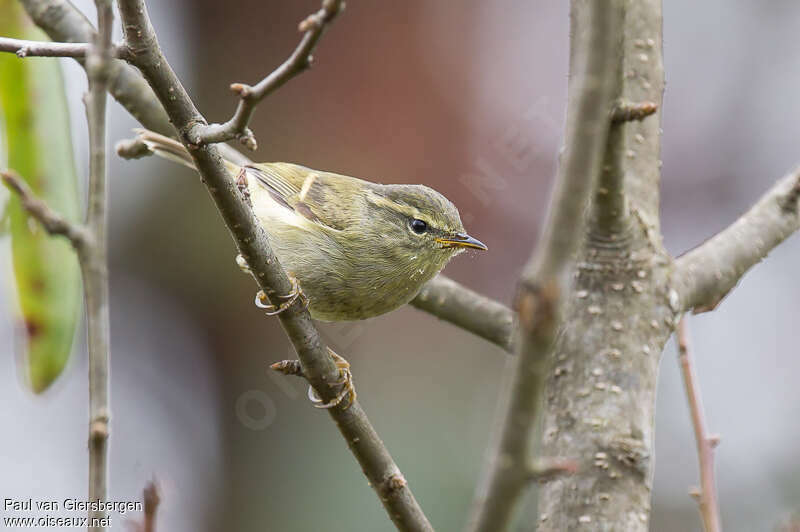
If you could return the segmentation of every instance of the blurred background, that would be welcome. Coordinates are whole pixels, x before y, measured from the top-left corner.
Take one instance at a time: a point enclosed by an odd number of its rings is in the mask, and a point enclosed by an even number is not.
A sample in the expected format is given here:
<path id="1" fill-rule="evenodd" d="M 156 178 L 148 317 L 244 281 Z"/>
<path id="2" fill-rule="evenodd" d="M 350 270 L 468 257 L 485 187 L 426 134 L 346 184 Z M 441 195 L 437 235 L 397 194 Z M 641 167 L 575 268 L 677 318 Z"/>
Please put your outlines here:
<path id="1" fill-rule="evenodd" d="M 394 529 L 327 414 L 309 407 L 302 381 L 270 374 L 268 364 L 294 355 L 278 324 L 252 305 L 255 284 L 235 267 L 233 243 L 195 173 L 156 159 L 125 162 L 113 156 L 111 164 L 111 235 L 112 416 L 110 497 L 119 500 L 138 500 L 145 482 L 155 475 L 163 489 L 158 528 L 170 531 L 388 531 Z M 567 2 L 437 2 L 413 0 L 405 2 L 351 2 L 316 49 L 314 67 L 261 104 L 252 124 L 260 145 L 254 159 L 287 161 L 389 183 L 425 183 L 441 191 L 459 207 L 469 232 L 488 244 L 491 252 L 458 256 L 445 273 L 480 292 L 509 303 L 519 272 L 535 242 L 554 172 L 565 106 L 568 41 Z M 663 228 L 669 252 L 680 254 L 729 224 L 778 178 L 800 162 L 800 50 L 797 45 L 800 3 L 789 1 L 672 0 L 664 8 L 666 87 L 663 126 Z M 690 326 L 710 429 L 723 435 L 716 460 L 723 522 L 730 531 L 771 530 L 800 506 L 800 367 L 796 323 L 800 305 L 800 239 L 792 238 L 752 271 L 717 311 L 691 319 Z M 461 529 L 483 459 L 507 354 L 412 307 L 364 322 L 319 326 L 328 343 L 353 364 L 359 398 L 438 531 Z M 319 6 L 318 0 L 150 1 L 149 5 L 164 50 L 203 113 L 212 121 L 226 120 L 237 103 L 227 87 L 232 81 L 255 82 L 285 59 L 298 42 L 297 23 Z M 27 391 L 14 358 L 13 291 L 4 281 L 0 294 L 0 423 L 7 430 L 0 442 L 0 497 L 82 498 L 86 484 L 86 350 L 81 329 L 66 374 L 41 397 Z M 652 531 L 700 530 L 700 520 L 687 488 L 698 482 L 695 445 L 672 342 L 663 357 L 658 396 Z M 79 169 L 86 168 L 86 131 L 80 97 L 86 86 L 82 69 L 65 60 Z M 111 104 L 110 142 L 129 137 L 136 123 L 115 103 Z M 9 277 L 8 240 L 0 240 L 0 275 Z M 76 2 L 94 20 L 92 1 Z"/>

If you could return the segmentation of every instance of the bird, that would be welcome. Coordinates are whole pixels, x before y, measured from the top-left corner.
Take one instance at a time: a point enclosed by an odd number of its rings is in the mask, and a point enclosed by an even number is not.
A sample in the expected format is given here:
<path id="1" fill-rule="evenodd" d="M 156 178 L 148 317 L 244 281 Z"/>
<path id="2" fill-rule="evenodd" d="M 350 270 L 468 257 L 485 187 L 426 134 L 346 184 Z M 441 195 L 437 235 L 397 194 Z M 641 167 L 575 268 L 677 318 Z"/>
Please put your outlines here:
<path id="1" fill-rule="evenodd" d="M 276 307 L 266 303 L 266 296 L 260 291 L 255 303 L 275 315 L 300 300 L 304 301 L 312 318 L 321 321 L 354 321 L 385 314 L 411 301 L 426 282 L 438 274 L 453 257 L 469 249 L 488 250 L 485 244 L 466 233 L 457 208 L 445 196 L 429 187 L 418 184 L 383 184 L 335 173 L 315 170 L 293 163 L 277 162 L 248 164 L 241 166 L 226 160 L 225 165 L 232 179 L 249 198 L 253 213 L 265 232 L 270 245 L 295 288 L 286 302 Z M 192 158 L 184 145 L 173 139 L 145 129 L 137 129 L 138 138 L 152 153 L 196 169 Z M 339 367 L 349 380 L 349 363 L 332 353 Z M 245 272 L 249 267 L 240 256 L 237 261 Z"/>
<path id="2" fill-rule="evenodd" d="M 253 164 L 241 166 L 225 161 L 232 180 L 239 178 L 245 184 L 255 216 L 259 221 L 278 260 L 291 279 L 295 280 L 308 300 L 308 309 L 312 318 L 322 321 L 354 321 L 381 315 L 406 304 L 417 295 L 423 285 L 441 271 L 453 257 L 468 249 L 487 250 L 487 246 L 466 233 L 457 208 L 442 194 L 424 185 L 382 184 L 344 175 L 310 169 L 297 164 L 279 162 Z M 186 148 L 178 141 L 151 131 L 138 129 L 139 139 L 154 153 L 193 168 L 194 164 Z"/>

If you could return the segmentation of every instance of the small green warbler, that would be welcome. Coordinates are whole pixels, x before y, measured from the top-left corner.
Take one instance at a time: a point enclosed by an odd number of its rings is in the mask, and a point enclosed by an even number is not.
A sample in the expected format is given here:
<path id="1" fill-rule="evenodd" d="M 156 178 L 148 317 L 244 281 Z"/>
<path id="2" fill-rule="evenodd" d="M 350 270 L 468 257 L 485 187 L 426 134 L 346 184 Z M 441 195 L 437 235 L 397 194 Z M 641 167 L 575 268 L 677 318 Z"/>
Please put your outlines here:
<path id="1" fill-rule="evenodd" d="M 344 321 L 364 319 L 394 310 L 414 298 L 424 283 L 434 277 L 452 257 L 468 248 L 486 250 L 484 243 L 466 234 L 456 207 L 441 194 L 424 185 L 384 185 L 333 173 L 319 171 L 288 163 L 265 163 L 240 166 L 226 162 L 231 177 L 247 188 L 254 213 L 267 234 L 270 244 L 284 269 L 299 285 L 308 302 L 308 309 L 314 319 L 325 321 Z M 148 130 L 138 130 L 139 137 L 152 152 L 194 168 L 193 161 L 181 143 Z"/>

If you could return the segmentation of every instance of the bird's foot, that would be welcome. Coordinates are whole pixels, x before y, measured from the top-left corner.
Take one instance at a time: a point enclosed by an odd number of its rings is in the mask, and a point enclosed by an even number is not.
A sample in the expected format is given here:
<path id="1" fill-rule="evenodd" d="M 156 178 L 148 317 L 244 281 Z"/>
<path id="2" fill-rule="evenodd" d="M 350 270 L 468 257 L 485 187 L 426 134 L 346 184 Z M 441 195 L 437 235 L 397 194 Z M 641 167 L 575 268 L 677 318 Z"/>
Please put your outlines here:
<path id="1" fill-rule="evenodd" d="M 302 291 L 296 278 L 291 275 L 287 275 L 292 284 L 292 289 L 288 294 L 277 297 L 287 300 L 277 306 L 268 303 L 267 295 L 261 290 L 256 294 L 255 301 L 256 306 L 267 311 L 266 315 L 273 316 L 283 312 L 293 305 L 296 301 L 301 300 L 307 308 L 309 300 Z"/>
<path id="2" fill-rule="evenodd" d="M 334 387 L 339 387 L 340 389 L 336 396 L 327 403 L 322 400 L 313 388 L 309 386 L 308 394 L 309 400 L 313 403 L 316 408 L 326 409 L 335 407 L 347 398 L 347 402 L 342 408 L 343 411 L 350 407 L 356 399 L 357 395 L 353 384 L 353 380 L 349 362 L 329 348 L 328 349 L 329 353 L 339 371 L 340 380 L 331 384 Z"/>
<path id="3" fill-rule="evenodd" d="M 248 274 L 253 274 L 247 262 L 241 254 L 237 254 L 235 260 L 237 264 L 243 273 Z"/>

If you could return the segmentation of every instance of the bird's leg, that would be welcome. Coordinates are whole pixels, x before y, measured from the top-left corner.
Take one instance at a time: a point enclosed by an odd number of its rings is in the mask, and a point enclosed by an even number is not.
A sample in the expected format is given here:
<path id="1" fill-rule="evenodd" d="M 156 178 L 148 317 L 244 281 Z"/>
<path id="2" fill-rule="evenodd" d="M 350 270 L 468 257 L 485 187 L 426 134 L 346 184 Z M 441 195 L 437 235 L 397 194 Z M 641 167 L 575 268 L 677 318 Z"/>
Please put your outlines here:
<path id="1" fill-rule="evenodd" d="M 256 306 L 267 311 L 266 314 L 270 316 L 276 315 L 286 310 L 294 304 L 299 298 L 307 307 L 309 300 L 303 293 L 296 278 L 291 275 L 287 275 L 292 284 L 292 290 L 287 294 L 279 297 L 287 300 L 277 306 L 268 303 L 267 295 L 261 290 L 256 294 L 255 303 Z"/>
<path id="2" fill-rule="evenodd" d="M 309 386 L 308 394 L 309 400 L 313 403 L 315 407 L 324 409 L 336 407 L 347 397 L 349 401 L 341 408 L 345 410 L 351 406 L 355 400 L 357 396 L 353 383 L 352 373 L 350 370 L 350 365 L 348 361 L 334 352 L 332 349 L 328 348 L 328 353 L 334 361 L 339 371 L 340 380 L 332 384 L 332 386 L 339 386 L 340 390 L 336 397 L 326 403 L 319 396 L 313 388 Z"/>

